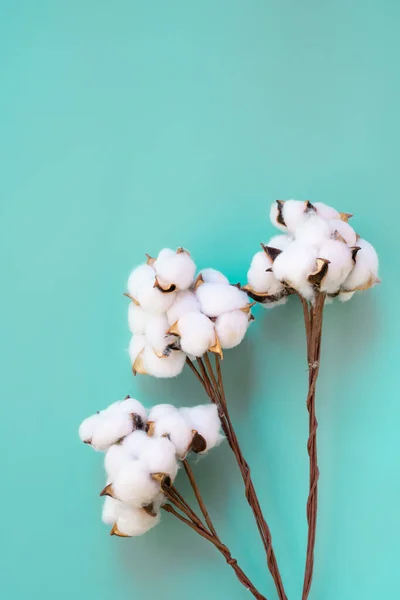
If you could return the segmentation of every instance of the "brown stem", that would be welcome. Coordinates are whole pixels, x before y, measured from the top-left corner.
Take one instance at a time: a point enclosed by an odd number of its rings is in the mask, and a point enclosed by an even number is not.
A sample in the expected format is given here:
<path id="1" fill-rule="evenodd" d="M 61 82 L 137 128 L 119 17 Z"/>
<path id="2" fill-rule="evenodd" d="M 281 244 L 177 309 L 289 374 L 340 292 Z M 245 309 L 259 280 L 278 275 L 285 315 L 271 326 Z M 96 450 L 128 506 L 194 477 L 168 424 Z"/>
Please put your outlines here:
<path id="1" fill-rule="evenodd" d="M 252 583 L 237 563 L 236 559 L 233 558 L 228 548 L 216 537 L 181 515 L 170 505 L 166 504 L 162 508 L 167 512 L 173 515 L 215 546 L 224 557 L 226 561 L 234 570 L 238 579 L 252 594 L 257 600 L 267 600 L 266 597 L 259 593 Z"/>
<path id="2" fill-rule="evenodd" d="M 192 470 L 187 460 L 183 460 L 182 462 L 187 475 L 193 490 L 202 513 L 204 517 L 208 527 L 211 533 L 218 539 L 218 536 L 208 512 L 202 497 L 198 486 L 196 481 Z"/>
<path id="3" fill-rule="evenodd" d="M 256 522 L 267 556 L 267 563 L 277 589 L 280 600 L 288 600 L 286 595 L 272 545 L 272 539 L 270 530 L 263 515 L 251 476 L 250 468 L 243 455 L 233 426 L 229 414 L 223 383 L 220 359 L 218 355 L 215 355 L 216 369 L 216 376 L 214 373 L 209 357 L 205 354 L 204 361 L 200 358 L 197 359 L 201 370 L 202 382 L 204 388 L 211 401 L 218 406 L 221 425 L 230 446 L 233 451 L 245 485 L 245 496 L 253 512 Z M 210 374 L 207 373 L 207 368 Z"/>
<path id="4" fill-rule="evenodd" d="M 308 538 L 302 600 L 307 600 L 310 592 L 312 582 L 314 565 L 314 552 L 316 536 L 318 497 L 318 486 L 319 474 L 317 450 L 317 434 L 318 422 L 316 417 L 315 400 L 316 384 L 319 372 L 323 316 L 325 294 L 318 293 L 314 304 L 308 310 L 304 310 L 305 323 L 307 342 L 309 370 L 309 381 L 307 401 L 307 409 L 309 413 L 309 436 L 307 446 L 309 457 L 309 492 L 307 504 Z M 304 300 L 302 300 L 304 309 Z"/>

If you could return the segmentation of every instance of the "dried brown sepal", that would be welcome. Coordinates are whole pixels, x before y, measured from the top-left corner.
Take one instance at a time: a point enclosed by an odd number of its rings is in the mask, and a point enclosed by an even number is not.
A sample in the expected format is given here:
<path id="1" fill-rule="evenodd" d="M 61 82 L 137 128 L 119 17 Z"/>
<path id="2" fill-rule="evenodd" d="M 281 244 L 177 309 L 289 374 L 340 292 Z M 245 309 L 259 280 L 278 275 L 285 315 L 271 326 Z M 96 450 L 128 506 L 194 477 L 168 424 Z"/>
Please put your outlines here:
<path id="1" fill-rule="evenodd" d="M 356 287 L 351 289 L 342 289 L 343 292 L 365 291 L 375 286 L 376 285 L 381 283 L 381 280 L 377 277 L 372 275 L 365 284 Z"/>
<path id="2" fill-rule="evenodd" d="M 288 286 L 283 288 L 281 292 L 273 295 L 267 292 L 265 293 L 258 292 L 254 292 L 249 285 L 242 288 L 246 292 L 248 296 L 258 303 L 262 304 L 266 304 L 276 302 L 280 300 L 289 295 L 296 293 L 293 289 Z"/>
<path id="3" fill-rule="evenodd" d="M 355 263 L 357 255 L 361 248 L 358 246 L 355 246 L 350 248 L 351 252 L 352 250 L 352 258 Z"/>
<path id="4" fill-rule="evenodd" d="M 117 526 L 115 522 L 110 532 L 110 536 L 115 536 L 125 538 L 127 538 L 132 537 L 119 531 Z"/>
<path id="5" fill-rule="evenodd" d="M 132 296 L 128 293 L 124 293 L 123 295 L 129 298 L 136 306 L 140 306 L 139 302 Z"/>
<path id="6" fill-rule="evenodd" d="M 202 275 L 203 274 L 199 274 L 196 279 L 194 283 L 194 289 L 197 290 L 199 286 L 205 283 L 203 278 Z"/>
<path id="7" fill-rule="evenodd" d="M 128 395 L 123 399 L 126 400 L 131 398 L 130 395 Z"/>
<path id="8" fill-rule="evenodd" d="M 252 322 L 256 320 L 253 314 L 251 312 L 249 316 L 249 321 Z"/>
<path id="9" fill-rule="evenodd" d="M 180 334 L 178 324 L 180 322 L 176 321 L 177 322 L 173 323 L 171 327 L 167 330 L 166 334 L 180 336 Z"/>
<path id="10" fill-rule="evenodd" d="M 150 266 L 153 266 L 156 260 L 156 259 L 152 257 L 148 254 L 146 253 L 145 255 L 147 258 L 146 264 Z"/>
<path id="11" fill-rule="evenodd" d="M 353 216 L 353 214 L 347 213 L 339 212 L 339 216 L 341 221 L 348 222 Z"/>
<path id="12" fill-rule="evenodd" d="M 184 248 L 183 247 L 179 247 L 176 251 L 177 254 L 184 253 L 186 253 L 190 258 L 190 254 L 189 251 L 188 251 Z"/>
<path id="13" fill-rule="evenodd" d="M 151 477 L 155 482 L 160 484 L 161 489 L 165 489 L 170 488 L 172 484 L 171 479 L 169 475 L 165 473 L 153 473 L 152 472 Z"/>
<path id="14" fill-rule="evenodd" d="M 319 289 L 321 285 L 323 280 L 327 274 L 330 261 L 326 259 L 318 258 L 316 259 L 317 266 L 316 270 L 308 276 L 308 282 L 312 285 L 317 289 Z"/>
<path id="15" fill-rule="evenodd" d="M 286 224 L 283 217 L 283 212 L 284 200 L 276 200 L 277 206 L 278 208 L 277 223 L 284 227 L 286 227 Z"/>
<path id="16" fill-rule="evenodd" d="M 223 353 L 219 338 L 218 337 L 217 333 L 215 331 L 215 344 L 209 347 L 208 350 L 213 353 L 217 354 L 220 358 L 222 361 L 223 357 Z"/>
<path id="17" fill-rule="evenodd" d="M 92 441 L 91 439 L 89 440 L 84 440 L 83 443 L 89 445 L 91 445 Z"/>
<path id="18" fill-rule="evenodd" d="M 154 503 L 150 503 L 150 504 L 142 506 L 142 508 L 148 515 L 152 517 L 156 517 L 157 515 L 157 514 L 154 508 Z"/>
<path id="19" fill-rule="evenodd" d="M 106 496 L 108 496 L 115 499 L 116 497 L 113 489 L 112 484 L 107 484 L 100 493 L 100 495 L 101 497 Z"/>
<path id="20" fill-rule="evenodd" d="M 251 309 L 256 303 L 256 301 L 252 301 L 254 302 L 248 304 L 244 307 L 238 309 L 246 314 L 250 314 L 251 310 Z"/>
<path id="21" fill-rule="evenodd" d="M 261 242 L 261 246 L 263 250 L 269 259 L 273 262 L 274 262 L 278 255 L 282 253 L 282 250 L 272 247 L 265 245 Z"/>
<path id="22" fill-rule="evenodd" d="M 200 453 L 205 451 L 207 447 L 207 444 L 205 438 L 195 430 L 192 430 L 193 436 L 189 450 L 195 453 Z"/>
<path id="23" fill-rule="evenodd" d="M 141 416 L 135 413 L 131 413 L 132 422 L 133 424 L 134 430 L 143 430 L 144 428 L 144 424 L 143 420 Z"/>
<path id="24" fill-rule="evenodd" d="M 146 425 L 145 430 L 148 436 L 149 437 L 153 437 L 155 430 L 155 422 L 151 421 L 148 421 Z"/>
<path id="25" fill-rule="evenodd" d="M 163 293 L 171 293 L 175 291 L 176 291 L 176 285 L 174 284 L 170 284 L 168 287 L 164 288 L 160 283 L 157 277 L 156 276 L 155 281 L 153 287 L 160 290 Z"/>
<path id="26" fill-rule="evenodd" d="M 305 203 L 305 212 L 316 212 L 316 210 L 313 204 L 308 200 L 306 200 Z"/>
<path id="27" fill-rule="evenodd" d="M 134 375 L 139 374 L 146 375 L 147 373 L 143 365 L 143 351 L 144 353 L 143 349 L 138 355 L 135 360 L 132 367 L 132 372 L 133 370 Z"/>
<path id="28" fill-rule="evenodd" d="M 346 241 L 340 233 L 339 233 L 336 229 L 333 234 L 333 239 L 337 241 L 339 241 L 346 244 L 347 246 L 347 242 Z"/>

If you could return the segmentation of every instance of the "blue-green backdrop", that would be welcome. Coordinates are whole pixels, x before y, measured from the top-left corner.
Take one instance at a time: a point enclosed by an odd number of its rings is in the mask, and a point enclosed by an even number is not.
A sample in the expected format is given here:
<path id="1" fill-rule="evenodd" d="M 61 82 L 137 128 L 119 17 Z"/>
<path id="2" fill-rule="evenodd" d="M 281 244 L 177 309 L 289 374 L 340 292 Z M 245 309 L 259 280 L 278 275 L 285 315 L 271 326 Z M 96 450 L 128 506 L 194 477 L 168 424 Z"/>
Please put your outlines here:
<path id="1" fill-rule="evenodd" d="M 165 514 L 162 525 L 143 538 L 128 541 L 111 538 L 100 520 L 102 476 L 101 457 L 79 443 L 77 429 L 82 418 L 128 393 L 148 403 L 164 401 L 191 404 L 205 400 L 190 372 L 168 382 L 132 377 L 127 352 L 126 303 L 122 295 L 130 268 L 165 245 L 188 247 L 199 265 L 222 268 L 233 281 L 244 280 L 250 257 L 273 231 L 268 219 L 269 204 L 276 198 L 295 197 L 323 201 L 355 214 L 354 225 L 380 251 L 382 285 L 347 304 L 327 308 L 318 396 L 321 481 L 319 523 L 312 600 L 373 600 L 396 596 L 399 589 L 400 482 L 399 477 L 399 238 L 399 34 L 400 3 L 396 0 L 303 0 L 101 1 L 0 0 L 1 327 L 1 596 L 10 600 L 121 600 L 250 598 L 212 547 Z M 256 310 L 257 319 L 242 347 L 227 353 L 224 368 L 232 413 L 270 525 L 289 600 L 300 598 L 306 539 L 305 503 L 308 483 L 305 343 L 300 305 L 295 301 L 271 312 Z M 269 600 L 277 598 L 234 463 L 227 448 L 221 447 L 195 469 L 222 537 Z"/>

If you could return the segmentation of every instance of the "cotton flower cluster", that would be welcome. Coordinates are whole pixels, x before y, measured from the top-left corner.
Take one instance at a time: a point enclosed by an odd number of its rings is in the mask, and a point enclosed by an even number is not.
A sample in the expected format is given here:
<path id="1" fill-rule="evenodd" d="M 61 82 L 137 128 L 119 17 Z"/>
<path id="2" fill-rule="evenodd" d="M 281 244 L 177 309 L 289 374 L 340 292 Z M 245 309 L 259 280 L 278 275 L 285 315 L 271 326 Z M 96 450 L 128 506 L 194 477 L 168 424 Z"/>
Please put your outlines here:
<path id="1" fill-rule="evenodd" d="M 243 287 L 251 297 L 268 307 L 286 302 L 288 295 L 296 292 L 308 301 L 312 301 L 316 291 L 324 292 L 328 302 L 337 297 L 342 301 L 350 300 L 355 292 L 368 289 L 378 283 L 378 256 L 372 245 L 357 234 L 348 222 L 352 215 L 339 212 L 334 208 L 322 203 L 313 203 L 294 200 L 283 201 L 279 200 L 272 205 L 270 215 L 272 223 L 284 233 L 272 237 L 266 245 L 262 245 L 263 250 L 254 255 L 248 274 L 248 285 Z"/>
<path id="2" fill-rule="evenodd" d="M 180 460 L 184 459 L 189 452 L 204 454 L 221 442 L 223 438 L 220 429 L 220 422 L 216 405 L 211 404 L 179 409 L 169 404 L 162 404 L 155 406 L 148 412 L 139 401 L 128 397 L 115 403 L 83 421 L 79 430 L 81 440 L 95 449 L 105 452 L 104 464 L 107 477 L 107 484 L 100 495 L 105 496 L 102 518 L 105 523 L 112 525 L 111 534 L 126 537 L 142 535 L 159 523 L 161 506 L 165 501 L 163 486 L 171 484 L 177 476 Z"/>
<path id="3" fill-rule="evenodd" d="M 130 357 L 134 373 L 148 374 L 159 378 L 174 377 L 182 371 L 187 357 L 199 357 L 208 351 L 218 353 L 222 358 L 222 350 L 234 347 L 240 343 L 244 337 L 251 319 L 251 304 L 246 293 L 230 283 L 223 274 L 213 269 L 203 269 L 196 278 L 196 266 L 188 252 L 182 248 L 175 251 L 167 248 L 160 251 L 156 259 L 148 256 L 147 263 L 139 266 L 131 272 L 127 286 L 128 290 L 126 295 L 131 299 L 128 312 L 128 321 L 132 336 L 129 348 Z"/>

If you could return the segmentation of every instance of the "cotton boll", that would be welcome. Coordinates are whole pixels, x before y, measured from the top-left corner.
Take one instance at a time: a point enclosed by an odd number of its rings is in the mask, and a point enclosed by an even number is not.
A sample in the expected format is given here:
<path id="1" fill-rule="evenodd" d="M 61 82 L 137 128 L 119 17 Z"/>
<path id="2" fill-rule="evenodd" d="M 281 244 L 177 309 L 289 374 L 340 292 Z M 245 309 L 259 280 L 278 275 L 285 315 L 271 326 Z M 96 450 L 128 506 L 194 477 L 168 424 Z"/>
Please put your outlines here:
<path id="1" fill-rule="evenodd" d="M 172 481 L 175 479 L 178 471 L 178 465 L 176 457 L 176 449 L 174 444 L 170 440 L 165 437 L 149 437 L 150 442 L 147 446 L 145 451 L 141 459 L 150 473 L 162 473 L 168 475 Z"/>
<path id="2" fill-rule="evenodd" d="M 353 291 L 357 289 L 365 289 L 374 285 L 377 281 L 379 262 L 376 251 L 370 243 L 363 239 L 359 239 L 357 245 L 360 249 L 356 256 L 356 261 L 353 269 L 343 284 L 343 291 Z"/>
<path id="3" fill-rule="evenodd" d="M 201 312 L 210 317 L 217 317 L 221 314 L 247 307 L 248 302 L 248 298 L 245 292 L 232 285 L 205 283 L 197 287 L 196 295 L 199 301 Z"/>
<path id="4" fill-rule="evenodd" d="M 156 354 L 162 354 L 164 351 L 167 344 L 167 331 L 169 327 L 167 316 L 164 314 L 160 314 L 158 315 L 151 315 L 146 326 L 145 335 L 146 340 L 146 344 L 152 348 Z"/>
<path id="5" fill-rule="evenodd" d="M 279 293 L 282 289 L 282 283 L 278 281 L 272 272 L 268 271 L 272 266 L 272 261 L 263 250 L 254 255 L 247 276 L 248 283 L 254 292 L 263 293 L 268 293 L 272 295 Z"/>
<path id="6" fill-rule="evenodd" d="M 137 430 L 125 437 L 121 444 L 122 449 L 124 454 L 131 459 L 139 459 L 145 452 L 151 441 L 151 440 L 145 432 L 141 430 Z"/>
<path id="7" fill-rule="evenodd" d="M 270 302 L 260 303 L 260 306 L 266 309 L 270 309 L 275 307 L 277 306 L 281 306 L 287 303 L 288 297 L 289 296 L 285 296 L 280 299 L 276 301 Z"/>
<path id="8" fill-rule="evenodd" d="M 94 449 L 102 451 L 107 450 L 110 446 L 131 433 L 133 432 L 134 424 L 131 414 L 119 414 L 115 413 L 103 416 L 98 425 L 92 437 L 91 444 Z"/>
<path id="9" fill-rule="evenodd" d="M 298 241 L 294 241 L 276 258 L 272 267 L 274 274 L 278 280 L 285 282 L 297 291 L 306 299 L 310 300 L 313 298 L 314 292 L 312 285 L 308 281 L 308 276 L 316 270 L 316 260 L 318 253 L 315 247 L 302 244 Z"/>
<path id="10" fill-rule="evenodd" d="M 329 224 L 322 218 L 315 214 L 311 214 L 305 222 L 295 230 L 295 238 L 298 242 L 319 248 L 323 243 L 331 237 L 331 230 Z"/>
<path id="11" fill-rule="evenodd" d="M 155 274 L 154 277 L 143 282 L 143 283 L 138 290 L 136 296 L 134 296 L 143 310 L 147 312 L 156 314 L 165 313 L 170 309 L 176 297 L 176 292 L 164 292 L 155 286 L 157 285 Z"/>
<path id="12" fill-rule="evenodd" d="M 307 206 L 307 201 L 288 200 L 283 203 L 282 211 L 282 215 L 288 231 L 293 233 L 301 226 L 306 222 L 308 218 L 315 211 L 310 211 Z"/>
<path id="13" fill-rule="evenodd" d="M 202 356 L 210 347 L 214 346 L 216 342 L 214 325 L 207 316 L 199 312 L 194 312 L 183 315 L 178 322 L 178 328 L 180 336 L 180 343 L 183 352 L 196 356 Z"/>
<path id="14" fill-rule="evenodd" d="M 190 447 L 192 441 L 193 435 L 192 429 L 190 425 L 178 411 L 155 421 L 154 432 L 154 437 L 161 437 L 168 434 L 170 440 L 175 446 L 177 455 L 181 457 L 185 456 Z"/>
<path id="15" fill-rule="evenodd" d="M 164 248 L 159 252 L 156 260 L 163 261 L 167 260 L 175 256 L 176 255 L 176 251 L 172 249 L 168 248 Z"/>
<path id="16" fill-rule="evenodd" d="M 238 310 L 220 315 L 215 322 L 215 330 L 219 339 L 222 349 L 230 349 L 240 344 L 246 333 L 249 323 L 249 315 L 241 310 Z"/>
<path id="17" fill-rule="evenodd" d="M 345 241 L 347 245 L 351 247 L 356 245 L 357 237 L 356 233 L 352 227 L 346 222 L 339 219 L 329 220 L 329 224 L 331 228 L 331 232 L 334 233 L 336 230 Z"/>
<path id="18" fill-rule="evenodd" d="M 123 400 L 122 400 L 119 407 L 119 411 L 123 413 L 134 414 L 140 417 L 144 424 L 146 423 L 147 419 L 147 413 L 145 408 L 138 400 L 129 397 Z"/>
<path id="19" fill-rule="evenodd" d="M 274 236 L 270 239 L 266 245 L 269 247 L 276 248 L 276 249 L 283 250 L 293 241 L 293 237 L 289 235 L 285 235 L 281 234 L 283 235 L 278 235 Z"/>
<path id="20" fill-rule="evenodd" d="M 168 404 L 157 404 L 150 410 L 148 418 L 149 422 L 153 422 L 164 417 L 172 414 L 177 412 L 178 410 L 174 405 Z"/>
<path id="21" fill-rule="evenodd" d="M 200 271 L 199 275 L 201 275 L 203 281 L 207 283 L 218 283 L 222 284 L 229 285 L 229 280 L 224 274 L 219 271 L 212 268 L 205 268 Z"/>
<path id="22" fill-rule="evenodd" d="M 101 420 L 100 414 L 95 414 L 88 418 L 83 421 L 80 426 L 79 431 L 79 436 L 82 441 L 86 443 L 90 443 Z"/>
<path id="23" fill-rule="evenodd" d="M 102 514 L 102 521 L 106 524 L 113 525 L 117 521 L 119 514 L 119 501 L 107 496 L 104 501 L 103 505 Z"/>
<path id="24" fill-rule="evenodd" d="M 206 451 L 207 451 L 218 445 L 224 438 L 221 432 L 221 424 L 218 414 L 217 405 L 209 404 L 186 408 L 182 408 L 180 411 L 183 416 L 190 424 L 193 430 L 197 431 L 206 441 Z"/>
<path id="25" fill-rule="evenodd" d="M 342 284 L 346 279 L 353 268 L 354 264 L 352 257 L 352 251 L 346 244 L 340 241 L 330 239 L 324 242 L 319 250 L 318 257 L 326 259 L 330 261 L 328 268 L 327 274 L 322 281 L 320 289 L 323 292 L 330 294 L 337 292 Z"/>
<path id="26" fill-rule="evenodd" d="M 160 491 L 160 486 L 151 477 L 149 472 L 142 462 L 137 460 L 131 460 L 124 463 L 114 479 L 112 481 L 112 489 L 114 497 L 133 506 L 141 507 L 139 506 L 150 504 Z"/>
<path id="27" fill-rule="evenodd" d="M 186 291 L 181 291 L 177 293 L 176 298 L 170 309 L 168 310 L 167 314 L 167 318 L 169 326 L 173 325 L 176 322 L 184 315 L 188 313 L 199 311 L 199 303 L 194 293 L 188 290 Z"/>
<path id="28" fill-rule="evenodd" d="M 138 293 L 142 286 L 149 282 L 154 281 L 155 273 L 153 268 L 149 265 L 144 264 L 135 268 L 131 273 L 128 280 L 127 288 L 129 295 L 137 300 Z"/>
<path id="29" fill-rule="evenodd" d="M 333 220 L 340 219 L 340 213 L 335 208 L 320 202 L 313 202 L 313 205 L 316 210 L 318 216 L 328 221 Z"/>
<path id="30" fill-rule="evenodd" d="M 149 314 L 144 311 L 141 307 L 137 305 L 136 306 L 134 302 L 130 302 L 128 309 L 128 322 L 130 331 L 134 334 L 144 334 L 147 322 L 149 318 Z"/>
<path id="31" fill-rule="evenodd" d="M 185 364 L 186 357 L 184 353 L 180 351 L 172 351 L 168 356 L 160 358 L 155 354 L 152 348 L 146 346 L 143 352 L 140 356 L 143 372 L 158 378 L 169 378 L 174 377 L 180 374 Z"/>
<path id="32" fill-rule="evenodd" d="M 285 232 L 287 232 L 287 227 L 281 223 L 280 222 L 280 211 L 278 202 L 282 202 L 280 201 L 276 202 L 275 202 L 271 205 L 270 214 L 270 219 L 273 225 L 279 229 Z"/>
<path id="33" fill-rule="evenodd" d="M 196 269 L 196 265 L 187 252 L 183 251 L 178 251 L 172 254 L 170 252 L 159 255 L 154 264 L 154 268 L 158 276 L 166 283 L 170 285 L 176 285 L 178 290 L 185 290 L 190 287 L 193 281 Z"/>
<path id="34" fill-rule="evenodd" d="M 356 292 L 340 292 L 338 296 L 339 301 L 344 302 L 346 302 L 352 299 L 355 293 Z"/>
<path id="35" fill-rule="evenodd" d="M 134 364 L 138 356 L 142 352 L 146 345 L 146 340 L 144 335 L 133 335 L 130 341 L 129 348 L 129 354 L 132 366 Z"/>
<path id="36" fill-rule="evenodd" d="M 129 461 L 129 455 L 125 447 L 121 444 L 113 444 L 107 451 L 105 455 L 104 463 L 104 467 L 108 477 L 111 482 L 117 475 L 119 471 L 126 462 Z"/>
<path id="37" fill-rule="evenodd" d="M 117 535 L 121 534 L 128 537 L 134 537 L 142 535 L 146 533 L 160 522 L 160 515 L 158 512 L 156 516 L 149 516 L 143 508 L 133 508 L 129 506 L 121 505 L 118 513 L 118 517 L 115 523 L 116 531 L 112 532 Z"/>

